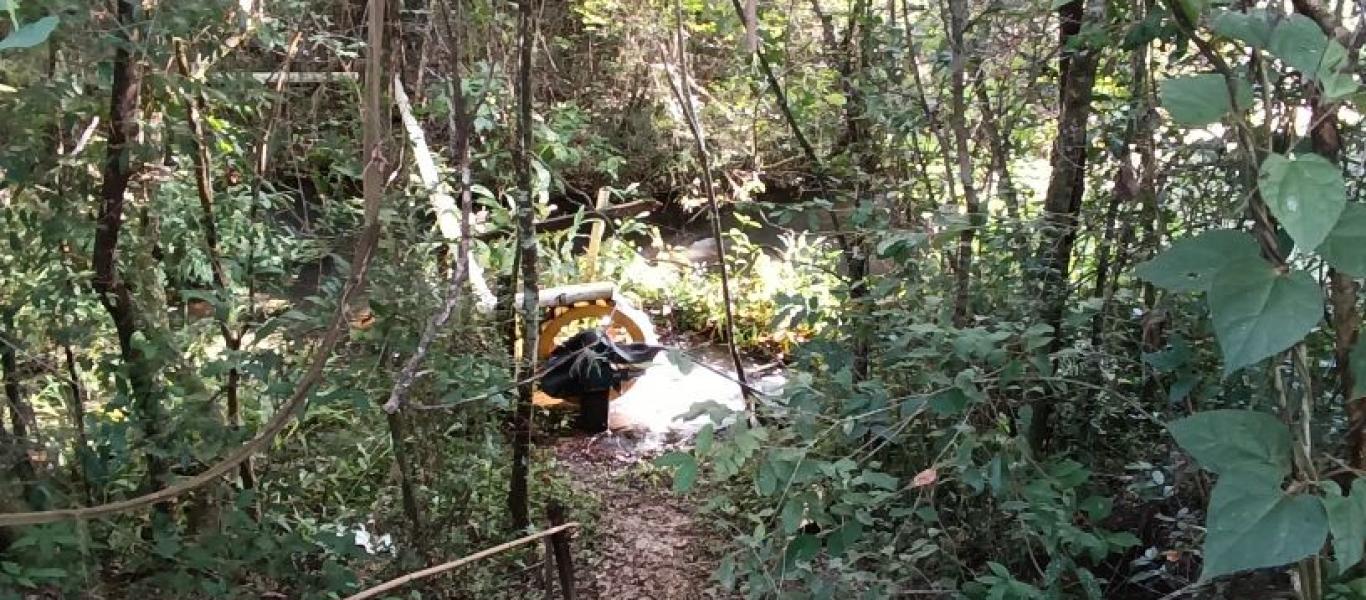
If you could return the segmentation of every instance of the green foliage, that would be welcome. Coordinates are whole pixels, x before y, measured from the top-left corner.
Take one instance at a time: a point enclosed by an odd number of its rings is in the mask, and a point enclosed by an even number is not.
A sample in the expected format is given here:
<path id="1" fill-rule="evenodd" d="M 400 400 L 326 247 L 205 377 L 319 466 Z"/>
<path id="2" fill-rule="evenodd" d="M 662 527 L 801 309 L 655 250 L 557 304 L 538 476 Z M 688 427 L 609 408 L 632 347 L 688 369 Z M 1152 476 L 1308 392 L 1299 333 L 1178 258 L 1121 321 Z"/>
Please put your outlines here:
<path id="1" fill-rule="evenodd" d="M 1259 188 L 1266 203 L 1278 220 L 1298 245 L 1304 248 L 1317 248 L 1333 230 L 1346 205 L 1346 187 L 1339 167 L 1321 156 L 1313 153 L 1290 158 L 1276 153 L 1267 157 L 1262 164 L 1259 179 Z"/>
<path id="2" fill-rule="evenodd" d="M 1206 580 L 1238 571 L 1284 565 L 1312 555 L 1322 548 L 1328 533 L 1328 522 L 1323 505 L 1316 496 L 1289 494 L 1280 490 L 1280 477 L 1268 477 L 1265 471 L 1236 471 L 1221 476 L 1211 495 L 1204 553 L 1205 562 L 1201 577 Z"/>
<path id="3" fill-rule="evenodd" d="M 59 24 L 59 18 L 55 16 L 47 16 L 29 23 L 25 23 L 0 40 L 0 51 L 14 49 L 30 48 L 46 41 Z"/>
<path id="4" fill-rule="evenodd" d="M 1354 202 L 1346 204 L 1339 219 L 1317 250 L 1319 254 L 1335 268 L 1355 277 L 1366 277 L 1366 205 Z"/>
<path id="5" fill-rule="evenodd" d="M 1253 99 L 1252 88 L 1245 80 L 1235 79 L 1233 87 L 1237 94 L 1236 99 L 1230 97 L 1228 84 L 1222 74 L 1207 73 L 1173 78 L 1162 82 L 1160 92 L 1161 104 L 1171 115 L 1175 122 L 1188 126 L 1202 126 L 1217 122 L 1236 110 L 1240 112 L 1250 107 Z"/>
<path id="6" fill-rule="evenodd" d="M 1269 11 L 1262 9 L 1252 9 L 1245 12 L 1228 10 L 1220 11 L 1214 14 L 1210 20 L 1210 26 L 1213 31 L 1221 35 L 1241 41 L 1255 48 L 1264 49 L 1271 45 L 1273 25 Z"/>
<path id="7" fill-rule="evenodd" d="M 1270 38 L 1268 47 L 1271 52 L 1289 66 L 1305 74 L 1313 74 L 1317 72 L 1329 39 L 1316 23 L 1309 17 L 1296 13 L 1284 17 L 1277 25 Z"/>
<path id="8" fill-rule="evenodd" d="M 1325 482 L 1326 493 L 1322 498 L 1333 540 L 1334 555 L 1339 569 L 1346 571 L 1361 562 L 1366 544 L 1366 480 L 1356 479 L 1352 484 L 1349 496 L 1343 496 L 1339 487 L 1333 482 Z"/>
<path id="9" fill-rule="evenodd" d="M 1301 341 L 1322 319 L 1323 292 L 1317 282 L 1307 272 L 1297 271 L 1283 274 L 1266 262 L 1258 260 L 1239 262 L 1228 265 L 1213 277 L 1208 298 L 1212 323 L 1224 357 L 1224 371 L 1227 375 L 1285 350 Z"/>
<path id="10" fill-rule="evenodd" d="M 1227 230 L 1211 230 L 1193 237 L 1180 240 L 1151 260 L 1135 266 L 1135 275 L 1160 287 L 1176 292 L 1207 292 L 1215 275 L 1231 262 L 1235 263 L 1257 258 L 1259 251 L 1256 241 L 1249 235 L 1243 232 Z"/>
<path id="11" fill-rule="evenodd" d="M 1206 469 L 1221 475 L 1260 475 L 1277 483 L 1291 472 L 1291 436 L 1285 425 L 1271 415 L 1243 410 L 1213 410 L 1198 413 L 1170 424 L 1169 430 L 1179 445 L 1189 453 Z"/>

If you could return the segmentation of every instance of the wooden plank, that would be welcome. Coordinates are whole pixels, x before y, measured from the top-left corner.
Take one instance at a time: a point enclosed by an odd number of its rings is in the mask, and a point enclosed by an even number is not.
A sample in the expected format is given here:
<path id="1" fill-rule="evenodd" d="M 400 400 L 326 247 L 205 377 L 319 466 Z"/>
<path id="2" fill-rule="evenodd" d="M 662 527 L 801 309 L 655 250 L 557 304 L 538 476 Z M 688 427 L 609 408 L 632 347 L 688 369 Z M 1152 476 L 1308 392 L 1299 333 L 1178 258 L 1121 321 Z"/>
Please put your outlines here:
<path id="1" fill-rule="evenodd" d="M 611 282 L 592 282 L 549 288 L 540 290 L 538 294 L 538 307 L 547 308 L 570 306 L 579 302 L 593 302 L 613 299 L 615 292 L 615 284 Z M 520 306 L 522 299 L 522 294 L 517 294 L 515 304 Z"/>

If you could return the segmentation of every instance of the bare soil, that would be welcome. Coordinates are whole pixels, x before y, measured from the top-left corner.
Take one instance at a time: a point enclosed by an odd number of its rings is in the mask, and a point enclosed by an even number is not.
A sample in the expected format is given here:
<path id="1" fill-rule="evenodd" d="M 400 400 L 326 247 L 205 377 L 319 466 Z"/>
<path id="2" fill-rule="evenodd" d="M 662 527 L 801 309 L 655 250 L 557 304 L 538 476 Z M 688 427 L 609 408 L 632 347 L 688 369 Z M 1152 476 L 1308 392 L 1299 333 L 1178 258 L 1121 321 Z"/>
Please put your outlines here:
<path id="1" fill-rule="evenodd" d="M 597 497 L 601 507 L 600 518 L 590 538 L 580 542 L 587 550 L 576 566 L 579 599 L 697 600 L 734 597 L 716 590 L 713 574 L 720 556 L 715 551 L 725 546 L 695 511 L 695 500 L 672 493 L 666 480 L 654 480 L 644 475 L 638 464 L 651 458 L 636 451 L 636 441 L 630 433 L 560 439 L 556 445 L 557 462 L 565 467 L 580 492 Z"/>

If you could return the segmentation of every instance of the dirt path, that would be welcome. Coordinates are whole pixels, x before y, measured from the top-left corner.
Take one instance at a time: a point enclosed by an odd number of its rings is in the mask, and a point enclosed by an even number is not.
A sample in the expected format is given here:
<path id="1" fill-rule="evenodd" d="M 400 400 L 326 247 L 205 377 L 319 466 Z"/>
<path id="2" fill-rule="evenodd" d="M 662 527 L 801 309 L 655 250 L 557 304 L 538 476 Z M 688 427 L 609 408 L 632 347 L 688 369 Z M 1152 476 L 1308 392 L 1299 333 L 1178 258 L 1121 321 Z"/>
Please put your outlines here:
<path id="1" fill-rule="evenodd" d="M 693 600 L 730 597 L 713 591 L 715 581 L 711 578 L 719 559 L 714 551 L 725 546 L 700 519 L 691 500 L 671 493 L 666 482 L 649 481 L 639 475 L 638 463 L 648 458 L 636 453 L 632 440 L 616 435 L 605 435 L 592 438 L 564 438 L 556 444 L 557 459 L 568 471 L 579 490 L 598 498 L 601 508 L 600 520 L 587 546 L 592 549 L 578 566 L 578 598 L 585 599 Z"/>

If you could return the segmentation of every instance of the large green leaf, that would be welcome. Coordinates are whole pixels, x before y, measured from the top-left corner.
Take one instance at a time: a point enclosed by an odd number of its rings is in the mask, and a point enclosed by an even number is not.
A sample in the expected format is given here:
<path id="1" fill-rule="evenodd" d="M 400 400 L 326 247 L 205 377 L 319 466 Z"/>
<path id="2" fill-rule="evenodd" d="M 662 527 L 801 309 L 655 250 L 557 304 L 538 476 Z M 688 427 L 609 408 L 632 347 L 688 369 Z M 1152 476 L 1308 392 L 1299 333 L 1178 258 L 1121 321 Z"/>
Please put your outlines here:
<path id="1" fill-rule="evenodd" d="M 1328 483 L 1328 492 L 1322 499 L 1333 538 L 1332 542 L 1335 556 L 1340 570 L 1345 571 L 1361 562 L 1366 544 L 1366 479 L 1358 478 L 1353 482 L 1349 496 L 1343 497 L 1336 484 Z"/>
<path id="2" fill-rule="evenodd" d="M 1348 50 L 1335 40 L 1329 40 L 1317 71 L 1312 77 L 1318 80 L 1323 91 L 1324 101 L 1336 101 L 1347 97 L 1356 92 L 1359 87 L 1353 74 Z"/>
<path id="3" fill-rule="evenodd" d="M 1284 565 L 1316 553 L 1323 545 L 1328 533 L 1328 522 L 1323 505 L 1317 497 L 1305 495 L 1289 495 L 1283 492 L 1277 479 L 1254 473 L 1237 472 L 1221 476 L 1212 493 L 1208 513 L 1204 553 L 1204 568 L 1200 579 L 1205 581 L 1223 575 L 1240 571 Z"/>
<path id="4" fill-rule="evenodd" d="M 1205 292 L 1214 274 L 1231 262 L 1258 258 L 1259 248 L 1255 240 L 1247 233 L 1231 230 L 1214 230 L 1202 233 L 1194 237 L 1180 240 L 1152 259 L 1137 266 L 1135 272 L 1138 277 L 1165 289 L 1177 292 Z"/>
<path id="5" fill-rule="evenodd" d="M 1176 123 L 1188 126 L 1201 126 L 1216 122 L 1231 112 L 1235 106 L 1230 98 L 1227 85 L 1223 76 L 1218 74 L 1199 74 L 1168 79 L 1162 83 L 1160 92 L 1161 104 L 1169 112 Z M 1252 89 L 1246 81 L 1239 79 L 1234 82 L 1237 93 L 1237 106 L 1241 111 L 1251 106 L 1253 98 Z"/>
<path id="6" fill-rule="evenodd" d="M 1328 39 L 1319 26 L 1310 18 L 1299 14 L 1291 14 L 1278 23 L 1271 35 L 1269 47 L 1270 52 L 1291 67 L 1311 77 L 1317 72 L 1325 50 L 1328 44 Z"/>
<path id="7" fill-rule="evenodd" d="M 1168 424 L 1169 430 L 1179 445 L 1196 459 L 1202 467 L 1222 476 L 1245 472 L 1263 473 L 1268 478 L 1278 481 L 1290 473 L 1292 440 L 1290 432 L 1284 423 L 1269 414 L 1254 411 L 1225 409 L 1201 412 Z"/>
<path id="8" fill-rule="evenodd" d="M 1355 277 L 1366 277 L 1366 204 L 1348 202 L 1334 227 L 1322 244 L 1318 247 L 1317 252 L 1335 268 Z"/>
<path id="9" fill-rule="evenodd" d="M 32 22 L 27 23 L 0 40 L 0 50 L 29 48 L 45 42 L 60 22 L 57 16 L 47 16 Z"/>
<path id="10" fill-rule="evenodd" d="M 1318 247 L 1333 229 L 1346 205 L 1346 188 L 1340 167 L 1323 157 L 1312 153 L 1298 156 L 1292 159 L 1280 154 L 1270 154 L 1261 165 L 1259 185 L 1263 198 L 1272 212 L 1299 246 L 1306 249 Z"/>
<path id="11" fill-rule="evenodd" d="M 1220 11 L 1211 17 L 1210 26 L 1218 34 L 1241 41 L 1256 48 L 1267 48 L 1270 44 L 1272 27 L 1268 12 L 1264 9 L 1253 9 L 1247 12 L 1235 11 Z"/>
<path id="12" fill-rule="evenodd" d="M 1264 260 L 1238 262 L 1225 267 L 1214 276 L 1207 296 L 1214 329 L 1224 357 L 1224 375 L 1230 374 L 1289 348 L 1302 339 L 1317 325 L 1323 313 L 1323 300 L 1321 288 L 1309 274 L 1298 271 L 1283 274 Z"/>

